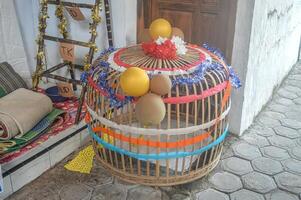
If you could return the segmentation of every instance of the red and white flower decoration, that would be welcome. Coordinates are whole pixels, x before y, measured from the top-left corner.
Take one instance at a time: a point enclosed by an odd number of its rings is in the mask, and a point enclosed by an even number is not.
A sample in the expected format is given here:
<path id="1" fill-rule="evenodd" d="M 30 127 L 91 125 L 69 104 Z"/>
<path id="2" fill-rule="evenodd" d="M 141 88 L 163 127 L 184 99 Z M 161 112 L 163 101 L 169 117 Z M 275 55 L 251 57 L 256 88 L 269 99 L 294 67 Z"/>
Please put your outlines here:
<path id="1" fill-rule="evenodd" d="M 156 40 L 151 42 L 146 43 L 142 43 L 142 48 L 145 54 L 150 55 L 156 58 L 161 59 L 175 59 L 180 55 L 185 55 L 187 51 L 187 49 L 185 45 L 185 43 L 181 38 L 177 36 L 173 36 L 172 39 L 169 39 L 160 37 Z"/>

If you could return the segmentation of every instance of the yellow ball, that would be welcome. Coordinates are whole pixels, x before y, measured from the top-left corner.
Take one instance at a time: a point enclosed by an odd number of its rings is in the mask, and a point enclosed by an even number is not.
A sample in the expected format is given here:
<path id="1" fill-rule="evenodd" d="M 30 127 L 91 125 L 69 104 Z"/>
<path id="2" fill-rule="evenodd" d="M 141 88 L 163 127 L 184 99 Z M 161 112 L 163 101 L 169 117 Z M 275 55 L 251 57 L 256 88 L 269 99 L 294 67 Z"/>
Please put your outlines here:
<path id="1" fill-rule="evenodd" d="M 150 30 L 149 31 L 152 38 L 152 39 L 156 39 L 160 36 L 165 38 L 169 38 L 171 36 L 172 30 L 171 24 L 166 20 L 162 18 L 160 18 L 153 21 L 150 26 Z"/>
<path id="2" fill-rule="evenodd" d="M 120 78 L 120 84 L 123 91 L 126 95 L 131 96 L 137 97 L 146 94 L 149 90 L 150 81 L 148 76 L 146 72 L 144 70 L 137 67 L 131 67 L 122 73 L 122 74 Z"/>

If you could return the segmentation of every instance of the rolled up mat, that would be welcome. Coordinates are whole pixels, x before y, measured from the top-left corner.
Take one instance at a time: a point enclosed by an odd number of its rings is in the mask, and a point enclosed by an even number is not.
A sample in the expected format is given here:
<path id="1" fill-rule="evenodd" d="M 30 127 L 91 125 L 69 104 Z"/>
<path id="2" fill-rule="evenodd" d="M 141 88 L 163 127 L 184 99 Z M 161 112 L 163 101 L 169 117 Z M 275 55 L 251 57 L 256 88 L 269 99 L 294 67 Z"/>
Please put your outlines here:
<path id="1" fill-rule="evenodd" d="M 55 121 L 64 114 L 66 114 L 63 110 L 55 109 L 51 112 L 45 117 L 29 131 L 21 137 L 8 140 L 0 140 L 0 155 L 1 155 L 12 152 L 18 150 L 34 141 L 36 139 L 43 134 L 48 132 L 49 130 L 52 126 Z"/>
<path id="2" fill-rule="evenodd" d="M 21 137 L 30 130 L 42 119 L 53 110 L 52 102 L 49 97 L 43 94 L 32 91 L 24 88 L 20 88 L 0 99 L 0 139 L 7 140 L 17 136 L 17 137 Z"/>

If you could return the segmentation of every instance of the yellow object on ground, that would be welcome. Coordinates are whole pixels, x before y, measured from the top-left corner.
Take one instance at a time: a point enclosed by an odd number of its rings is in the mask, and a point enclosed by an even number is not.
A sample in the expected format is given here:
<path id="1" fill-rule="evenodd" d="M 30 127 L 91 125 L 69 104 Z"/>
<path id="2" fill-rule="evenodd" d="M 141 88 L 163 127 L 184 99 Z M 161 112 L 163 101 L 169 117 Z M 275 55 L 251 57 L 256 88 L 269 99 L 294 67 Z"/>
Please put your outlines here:
<path id="1" fill-rule="evenodd" d="M 88 174 L 91 172 L 93 165 L 93 161 L 95 154 L 94 150 L 92 145 L 87 146 L 84 150 L 80 151 L 78 155 L 71 161 L 64 166 L 67 170 Z"/>

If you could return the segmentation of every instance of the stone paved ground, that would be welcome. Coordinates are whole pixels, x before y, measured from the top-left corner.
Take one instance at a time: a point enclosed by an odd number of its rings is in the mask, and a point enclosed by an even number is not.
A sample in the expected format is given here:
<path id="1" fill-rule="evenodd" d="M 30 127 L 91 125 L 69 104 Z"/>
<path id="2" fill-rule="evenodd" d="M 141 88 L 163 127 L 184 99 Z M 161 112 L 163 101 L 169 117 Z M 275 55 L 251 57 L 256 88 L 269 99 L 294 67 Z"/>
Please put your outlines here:
<path id="1" fill-rule="evenodd" d="M 159 199 L 166 200 L 170 199 L 177 200 L 186 200 L 190 199 L 205 200 L 292 200 L 301 199 L 301 64 L 295 67 L 281 87 L 275 94 L 272 100 L 263 110 L 259 115 L 250 129 L 240 138 L 230 136 L 227 140 L 222 159 L 217 168 L 207 176 L 202 179 L 189 184 L 173 187 L 154 188 L 124 183 L 112 177 L 96 163 L 91 175 L 85 175 L 74 173 L 67 171 L 63 168 L 64 164 L 73 157 L 71 156 L 43 175 L 32 183 L 28 185 L 8 199 L 13 200 L 35 199 L 40 200 L 44 199 L 51 200 L 61 199 L 80 200 L 102 200 L 106 199 L 119 200 L 155 200 Z"/>

